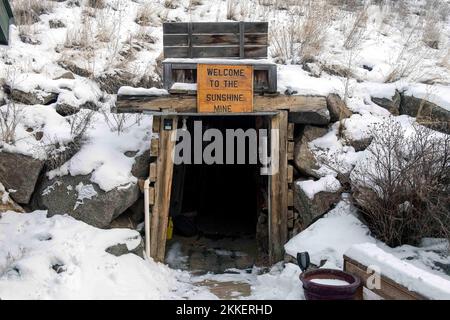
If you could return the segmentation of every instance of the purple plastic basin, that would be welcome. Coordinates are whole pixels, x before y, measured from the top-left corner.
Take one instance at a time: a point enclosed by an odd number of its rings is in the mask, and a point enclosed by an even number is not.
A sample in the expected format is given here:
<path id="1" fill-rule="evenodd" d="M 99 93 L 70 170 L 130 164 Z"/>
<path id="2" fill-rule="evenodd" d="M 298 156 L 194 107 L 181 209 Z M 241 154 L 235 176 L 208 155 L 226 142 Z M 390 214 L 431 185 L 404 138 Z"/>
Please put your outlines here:
<path id="1" fill-rule="evenodd" d="M 331 269 L 317 269 L 314 270 L 303 272 L 299 277 L 302 283 L 306 300 L 354 300 L 357 291 L 362 281 L 357 277 L 353 275 L 343 271 Z M 340 282 L 340 280 L 349 284 L 336 285 L 326 284 L 328 282 Z M 316 283 L 318 282 L 325 282 L 325 283 Z"/>

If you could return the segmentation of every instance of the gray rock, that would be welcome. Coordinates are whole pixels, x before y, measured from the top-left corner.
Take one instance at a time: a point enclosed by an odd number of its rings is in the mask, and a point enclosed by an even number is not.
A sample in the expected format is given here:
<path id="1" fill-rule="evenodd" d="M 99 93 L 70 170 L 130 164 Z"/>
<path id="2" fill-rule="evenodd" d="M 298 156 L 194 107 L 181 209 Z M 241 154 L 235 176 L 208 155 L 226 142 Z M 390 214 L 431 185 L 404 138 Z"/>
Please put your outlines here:
<path id="1" fill-rule="evenodd" d="M 294 205 L 295 209 L 299 212 L 299 223 L 303 229 L 307 228 L 308 226 L 318 218 L 329 211 L 334 205 L 338 203 L 341 197 L 341 190 L 334 192 L 320 192 L 316 194 L 313 199 L 310 199 L 303 191 L 298 184 L 299 183 L 294 183 Z"/>
<path id="2" fill-rule="evenodd" d="M 67 26 L 61 21 L 62 20 L 57 19 L 50 19 L 49 22 L 49 27 L 52 29 L 63 28 Z"/>
<path id="3" fill-rule="evenodd" d="M 371 100 L 376 104 L 388 110 L 391 114 L 395 115 L 399 115 L 400 109 L 401 100 L 401 96 L 399 92 L 397 91 L 396 91 L 394 96 L 393 97 L 389 99 L 387 98 L 383 98 L 371 97 Z"/>
<path id="4" fill-rule="evenodd" d="M 450 133 L 450 111 L 447 110 L 429 101 L 412 96 L 408 96 L 403 94 L 401 100 L 400 110 L 400 114 L 404 114 L 422 119 L 427 121 L 421 121 L 420 123 L 435 130 L 442 131 L 440 132 Z"/>
<path id="5" fill-rule="evenodd" d="M 80 109 L 77 107 L 64 103 L 57 103 L 56 107 L 55 108 L 56 112 L 62 116 L 69 116 L 77 113 Z"/>
<path id="6" fill-rule="evenodd" d="M 42 90 L 35 89 L 30 92 L 26 92 L 16 89 L 12 89 L 10 94 L 10 98 L 15 101 L 21 103 L 29 105 L 37 105 L 35 104 L 47 105 L 56 101 L 58 96 L 58 93 L 46 92 Z"/>
<path id="7" fill-rule="evenodd" d="M 77 65 L 73 62 L 69 60 L 65 59 L 67 60 L 59 61 L 58 63 L 61 67 L 70 71 L 73 72 L 73 73 L 83 77 L 90 77 L 92 74 L 92 72 L 88 70 L 82 68 Z"/>
<path id="8" fill-rule="evenodd" d="M 324 135 L 327 133 L 327 129 L 325 128 L 310 126 L 306 125 L 302 133 L 295 143 L 294 156 L 294 164 L 298 171 L 303 174 L 312 177 L 319 178 L 319 176 L 314 170 L 320 169 L 313 154 L 308 147 L 308 143 L 315 139 Z"/>
<path id="9" fill-rule="evenodd" d="M 330 121 L 330 113 L 328 109 L 324 97 L 324 103 L 319 105 L 311 106 L 308 108 L 302 108 L 298 110 L 295 110 L 289 113 L 289 122 L 299 124 L 322 125 L 327 125 Z"/>
<path id="10" fill-rule="evenodd" d="M 35 193 L 33 200 L 33 205 L 35 209 L 47 209 L 49 217 L 56 214 L 68 214 L 77 219 L 99 228 L 105 228 L 109 226 L 113 220 L 121 214 L 133 204 L 138 199 L 140 192 L 137 184 L 133 184 L 126 188 L 116 188 L 110 191 L 106 192 L 100 189 L 98 185 L 90 181 L 90 175 L 82 176 L 67 176 L 57 177 L 50 180 L 46 178 L 40 184 Z M 84 193 L 84 199 L 80 198 L 80 193 Z M 82 192 L 79 191 L 80 187 Z"/>
<path id="11" fill-rule="evenodd" d="M 145 179 L 149 176 L 150 151 L 151 150 L 146 150 L 140 155 L 136 157 L 135 156 L 135 161 L 132 167 L 132 171 L 131 172 L 135 177 Z"/>
<path id="12" fill-rule="evenodd" d="M 366 138 L 357 140 L 349 138 L 346 139 L 348 145 L 352 146 L 355 150 L 357 152 L 362 151 L 368 148 L 373 139 L 372 137 L 368 137 L 370 138 Z"/>
<path id="13" fill-rule="evenodd" d="M 61 75 L 54 79 L 55 80 L 65 79 L 69 79 L 71 80 L 75 79 L 75 77 L 72 72 L 66 71 L 68 72 L 65 72 Z"/>
<path id="14" fill-rule="evenodd" d="M 140 236 L 136 236 L 140 238 L 140 243 L 134 248 L 130 250 L 128 249 L 127 245 L 123 243 L 119 243 L 115 245 L 109 247 L 105 249 L 106 252 L 113 255 L 118 257 L 127 254 L 131 253 L 143 258 L 144 247 L 144 243 L 142 238 Z"/>
<path id="15" fill-rule="evenodd" d="M 7 190 L 13 189 L 17 192 L 10 193 L 10 197 L 15 201 L 21 204 L 28 204 L 33 193 L 40 173 L 44 165 L 44 162 L 25 155 L 2 151 L 0 154 L 0 180 Z"/>
<path id="16" fill-rule="evenodd" d="M 335 122 L 343 119 L 351 117 L 352 113 L 348 108 L 345 103 L 340 97 L 339 95 L 335 94 L 330 94 L 327 98 L 327 106 L 330 113 L 330 116 L 331 122 Z"/>

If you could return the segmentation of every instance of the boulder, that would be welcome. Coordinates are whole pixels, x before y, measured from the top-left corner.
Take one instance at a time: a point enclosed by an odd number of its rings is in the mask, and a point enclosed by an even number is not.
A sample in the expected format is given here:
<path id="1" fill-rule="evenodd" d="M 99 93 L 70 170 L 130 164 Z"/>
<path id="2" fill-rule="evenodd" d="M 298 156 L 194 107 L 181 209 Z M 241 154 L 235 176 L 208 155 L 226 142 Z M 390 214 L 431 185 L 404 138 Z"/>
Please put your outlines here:
<path id="1" fill-rule="evenodd" d="M 3 151 L 0 154 L 0 180 L 8 190 L 15 190 L 15 192 L 10 192 L 10 197 L 15 201 L 21 204 L 28 204 L 33 193 L 40 173 L 44 165 L 44 162 L 25 155 Z"/>
<path id="2" fill-rule="evenodd" d="M 350 138 L 347 137 L 346 140 L 347 144 L 351 146 L 355 149 L 356 152 L 362 151 L 368 148 L 373 139 L 372 137 L 364 138 L 358 140 Z"/>
<path id="3" fill-rule="evenodd" d="M 105 228 L 109 226 L 111 222 L 126 210 L 138 199 L 140 192 L 137 184 L 131 184 L 127 187 L 119 187 L 107 192 L 100 189 L 98 185 L 90 181 L 90 175 L 80 176 L 67 176 L 57 177 L 52 179 L 44 178 L 34 194 L 33 205 L 36 209 L 43 209 L 48 210 L 48 215 L 51 216 L 57 214 L 68 214 L 77 219 L 99 228 Z"/>
<path id="4" fill-rule="evenodd" d="M 450 133 L 450 111 L 447 110 L 429 101 L 411 96 L 405 95 L 403 94 L 401 99 L 400 110 L 400 114 L 404 114 L 421 119 L 425 119 L 428 121 L 421 121 L 420 123 L 433 129 L 436 130 L 447 133 Z"/>
<path id="5" fill-rule="evenodd" d="M 321 216 L 326 213 L 336 204 L 340 201 L 341 195 L 341 190 L 334 192 L 327 192 L 323 191 L 315 194 L 313 199 L 310 199 L 301 188 L 298 183 L 294 183 L 294 205 L 295 209 L 299 212 L 299 219 L 298 224 L 300 224 L 303 229 L 307 228 L 311 223 Z"/>
<path id="6" fill-rule="evenodd" d="M 340 97 L 339 95 L 335 94 L 330 94 L 327 98 L 327 105 L 330 115 L 331 122 L 335 122 L 340 120 L 342 119 L 349 118 L 352 114 L 352 113 L 348 108 L 345 103 Z"/>
<path id="7" fill-rule="evenodd" d="M 65 72 L 61 75 L 55 78 L 54 80 L 67 79 L 74 80 L 75 78 L 75 77 L 72 72 L 66 71 L 68 72 Z"/>
<path id="8" fill-rule="evenodd" d="M 139 236 L 136 236 L 140 238 L 140 242 L 135 248 L 129 249 L 128 250 L 128 246 L 124 243 L 119 243 L 109 247 L 105 249 L 106 252 L 113 255 L 118 257 L 127 254 L 131 253 L 143 258 L 144 247 L 144 243 L 142 238 L 138 235 Z"/>
<path id="9" fill-rule="evenodd" d="M 47 92 L 39 89 L 34 89 L 29 92 L 22 91 L 18 89 L 12 89 L 10 94 L 10 98 L 15 101 L 21 103 L 29 105 L 37 105 L 35 104 L 47 105 L 57 101 L 58 93 Z"/>
<path id="10" fill-rule="evenodd" d="M 324 97 L 316 97 L 316 99 L 312 100 L 310 105 L 308 107 L 302 106 L 297 109 L 294 105 L 291 109 L 291 112 L 289 112 L 289 122 L 298 124 L 321 125 L 327 125 L 330 121 L 330 113 L 327 107 L 326 98 Z"/>
<path id="11" fill-rule="evenodd" d="M 395 115 L 399 115 L 400 109 L 401 100 L 401 96 L 399 92 L 397 91 L 396 91 L 394 96 L 390 98 L 385 98 L 371 97 L 371 100 L 376 104 L 388 110 L 391 114 Z"/>
<path id="12" fill-rule="evenodd" d="M 303 130 L 303 132 L 300 137 L 296 140 L 295 144 L 294 155 L 294 164 L 298 171 L 303 174 L 312 177 L 319 178 L 319 176 L 314 170 L 320 169 L 315 158 L 308 146 L 308 143 L 315 139 L 324 135 L 327 133 L 327 128 L 317 127 L 307 125 Z"/>
<path id="13" fill-rule="evenodd" d="M 149 174 L 150 154 L 150 150 L 145 150 L 142 154 L 135 157 L 135 161 L 132 167 L 132 171 L 131 172 L 135 177 L 139 178 L 144 179 L 148 178 Z"/>
<path id="14" fill-rule="evenodd" d="M 77 113 L 78 111 L 79 113 L 80 108 L 66 103 L 57 103 L 55 109 L 58 114 L 64 117 L 72 115 Z"/>

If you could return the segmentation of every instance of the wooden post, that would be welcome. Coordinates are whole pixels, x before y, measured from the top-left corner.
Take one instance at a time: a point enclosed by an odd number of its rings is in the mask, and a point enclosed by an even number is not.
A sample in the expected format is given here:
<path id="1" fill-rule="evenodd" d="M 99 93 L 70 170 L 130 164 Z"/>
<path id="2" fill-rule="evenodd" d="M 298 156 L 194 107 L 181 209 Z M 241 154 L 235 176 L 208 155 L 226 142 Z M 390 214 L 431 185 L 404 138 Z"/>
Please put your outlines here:
<path id="1" fill-rule="evenodd" d="M 152 212 L 151 231 L 151 255 L 156 261 L 163 262 L 165 255 L 165 250 L 167 231 L 167 227 L 169 216 L 170 203 L 173 168 L 172 152 L 175 145 L 175 140 L 171 137 L 176 134 L 177 126 L 176 117 L 162 117 L 161 121 L 159 139 L 159 153 L 157 161 L 157 177 L 155 185 L 155 201 Z M 167 124 L 171 125 L 171 129 L 164 128 Z"/>
<path id="2" fill-rule="evenodd" d="M 284 258 L 284 245 L 287 240 L 287 218 L 288 200 L 287 167 L 287 140 L 288 118 L 287 111 L 281 111 L 271 119 L 271 129 L 278 130 L 278 137 L 274 136 L 271 137 L 271 143 L 278 143 L 278 150 L 276 150 L 278 158 L 278 171 L 269 177 L 270 194 L 269 209 L 270 207 L 269 240 L 269 255 L 271 264 L 278 262 Z M 278 141 L 274 141 L 274 138 L 278 138 Z M 274 159 L 273 153 L 271 158 Z"/>

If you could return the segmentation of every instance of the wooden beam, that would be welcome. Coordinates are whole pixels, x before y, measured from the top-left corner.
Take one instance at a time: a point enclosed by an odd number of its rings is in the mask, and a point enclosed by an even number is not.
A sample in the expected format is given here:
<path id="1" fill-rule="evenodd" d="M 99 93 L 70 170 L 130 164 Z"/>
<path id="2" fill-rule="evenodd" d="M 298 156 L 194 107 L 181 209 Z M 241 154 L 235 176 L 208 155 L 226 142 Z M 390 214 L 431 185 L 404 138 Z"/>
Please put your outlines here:
<path id="1" fill-rule="evenodd" d="M 151 255 L 156 261 L 163 262 L 165 255 L 165 249 L 167 233 L 167 227 L 169 216 L 170 202 L 172 181 L 173 167 L 172 151 L 175 145 L 175 140 L 171 137 L 176 134 L 176 117 L 166 118 L 162 117 L 161 122 L 163 122 L 165 118 L 172 122 L 172 130 L 165 130 L 163 125 L 160 126 L 160 139 L 159 150 L 161 151 L 158 156 L 157 163 L 157 180 L 155 184 L 155 201 L 152 212 L 151 229 Z"/>
<path id="2" fill-rule="evenodd" d="M 385 299 L 394 300 L 426 300 L 427 298 L 415 292 L 409 290 L 405 287 L 397 283 L 391 279 L 381 274 L 380 285 L 380 289 L 375 288 L 370 290 Z M 344 271 L 351 273 L 360 277 L 363 285 L 367 283 L 367 280 L 373 273 L 368 272 L 368 267 L 359 262 L 352 259 L 344 255 Z"/>
<path id="3" fill-rule="evenodd" d="M 288 195 L 287 172 L 287 130 L 288 116 L 286 111 L 282 111 L 272 118 L 271 125 L 271 129 L 278 130 L 278 137 L 272 135 L 271 140 L 275 140 L 277 137 L 278 150 L 275 150 L 277 154 L 278 170 L 275 174 L 269 176 L 270 202 L 270 215 L 269 232 L 270 236 L 269 251 L 269 257 L 272 264 L 282 260 L 284 256 L 284 245 L 287 240 L 287 223 Z M 274 154 L 271 159 L 274 161 Z"/>
<path id="4" fill-rule="evenodd" d="M 190 95 L 176 95 L 154 96 L 142 96 L 118 95 L 116 105 L 118 112 L 133 112 L 152 111 L 159 112 L 163 111 L 184 112 L 197 112 L 197 97 Z M 266 96 L 254 95 L 254 112 L 269 111 L 288 110 L 292 112 L 301 112 L 308 111 L 313 112 L 316 110 L 323 110 L 327 106 L 325 97 L 319 96 L 300 96 L 272 95 Z"/>

